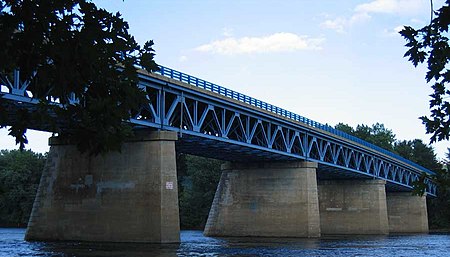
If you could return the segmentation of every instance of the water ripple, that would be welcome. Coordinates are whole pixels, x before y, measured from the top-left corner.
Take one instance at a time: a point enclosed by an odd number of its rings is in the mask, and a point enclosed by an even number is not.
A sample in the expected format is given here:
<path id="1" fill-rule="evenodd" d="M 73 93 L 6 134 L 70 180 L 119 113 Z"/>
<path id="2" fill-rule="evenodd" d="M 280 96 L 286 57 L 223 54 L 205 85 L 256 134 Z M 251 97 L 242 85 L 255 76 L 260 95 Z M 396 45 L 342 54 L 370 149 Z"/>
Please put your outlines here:
<path id="1" fill-rule="evenodd" d="M 158 256 L 162 257 L 183 256 L 200 256 L 204 257 L 227 256 L 238 256 L 242 257 L 259 256 L 353 256 L 403 256 L 407 257 L 422 256 L 449 256 L 450 248 L 450 235 L 446 234 L 375 236 L 351 236 L 329 237 L 316 239 L 280 238 L 214 238 L 202 236 L 201 231 L 181 231 L 181 244 L 169 244 L 165 245 L 151 244 L 96 243 L 78 242 L 53 242 L 49 243 L 35 242 L 27 242 L 23 240 L 25 229 L 6 229 L 0 228 L 0 256 L 39 256 L 48 257 L 59 256 L 63 257 L 90 256 L 100 257 L 105 256 Z"/>

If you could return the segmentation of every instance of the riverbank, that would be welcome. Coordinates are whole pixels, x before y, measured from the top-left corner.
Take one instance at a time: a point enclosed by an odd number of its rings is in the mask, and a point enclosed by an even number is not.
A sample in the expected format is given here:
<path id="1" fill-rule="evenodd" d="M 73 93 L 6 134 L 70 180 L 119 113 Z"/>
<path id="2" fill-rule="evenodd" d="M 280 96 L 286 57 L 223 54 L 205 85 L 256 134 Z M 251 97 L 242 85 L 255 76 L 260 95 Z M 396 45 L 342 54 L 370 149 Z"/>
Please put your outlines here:
<path id="1" fill-rule="evenodd" d="M 437 233 L 442 234 L 450 234 L 450 228 L 442 228 L 438 229 L 430 229 L 429 232 L 431 234 Z"/>
<path id="2" fill-rule="evenodd" d="M 8 223 L 0 223 L 0 229 L 3 228 L 20 228 L 25 229 L 27 228 L 27 224 L 23 224 L 19 223 L 18 224 Z"/>

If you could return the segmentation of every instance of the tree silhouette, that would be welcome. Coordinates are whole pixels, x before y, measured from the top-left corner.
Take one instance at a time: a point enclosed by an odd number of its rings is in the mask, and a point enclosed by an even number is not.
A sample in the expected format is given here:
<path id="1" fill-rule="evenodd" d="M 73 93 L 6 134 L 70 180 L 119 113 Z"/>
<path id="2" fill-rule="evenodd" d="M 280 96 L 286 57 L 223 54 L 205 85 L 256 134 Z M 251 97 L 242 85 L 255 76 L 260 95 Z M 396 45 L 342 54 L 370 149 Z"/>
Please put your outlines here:
<path id="1" fill-rule="evenodd" d="M 125 139 L 132 134 L 131 126 L 125 122 L 147 101 L 145 93 L 137 87 L 138 79 L 136 66 L 137 62 L 148 71 L 156 70 L 157 66 L 154 60 L 153 41 L 146 42 L 142 48 L 128 32 L 129 25 L 121 17 L 120 13 L 113 14 L 86 0 L 0 0 L 0 79 L 7 80 L 16 69 L 20 70 L 21 79 L 30 83 L 27 89 L 40 103 L 34 109 L 26 108 L 18 104 L 11 108 L 11 104 L 0 97 L 0 127 L 11 126 L 8 133 L 14 137 L 22 149 L 27 142 L 25 131 L 37 124 L 44 125 L 63 138 L 76 144 L 80 150 L 89 152 L 94 154 L 110 150 L 118 150 Z M 49 97 L 59 100 L 60 106 L 53 105 L 48 102 Z M 78 101 L 69 101 L 73 93 Z"/>
<path id="2" fill-rule="evenodd" d="M 426 132 L 431 135 L 431 142 L 444 140 L 448 140 L 450 136 L 450 104 L 449 99 L 450 95 L 450 91 L 448 87 L 450 83 L 450 71 L 449 67 L 450 55 L 449 39 L 450 9 L 450 0 L 446 0 L 444 6 L 435 12 L 432 9 L 432 16 L 430 24 L 417 30 L 409 26 L 405 26 L 400 33 L 406 40 L 408 49 L 404 56 L 408 57 L 414 66 L 426 62 L 428 70 L 425 77 L 426 81 L 433 83 L 432 88 L 434 92 L 431 94 L 430 107 L 430 117 L 426 116 L 419 117 L 426 126 Z M 433 14 L 436 16 L 434 19 Z"/>

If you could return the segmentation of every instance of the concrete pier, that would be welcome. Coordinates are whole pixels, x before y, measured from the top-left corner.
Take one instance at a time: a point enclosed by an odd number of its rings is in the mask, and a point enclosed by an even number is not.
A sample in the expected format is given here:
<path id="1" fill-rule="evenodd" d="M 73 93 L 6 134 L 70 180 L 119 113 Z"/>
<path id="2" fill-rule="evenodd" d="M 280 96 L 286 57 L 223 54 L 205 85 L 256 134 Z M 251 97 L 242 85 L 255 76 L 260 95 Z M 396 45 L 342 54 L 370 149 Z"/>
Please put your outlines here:
<path id="1" fill-rule="evenodd" d="M 138 133 L 134 139 L 124 144 L 121 153 L 114 152 L 94 157 L 82 154 L 72 145 L 61 144 L 56 137 L 50 140 L 51 146 L 46 166 L 43 173 L 26 233 L 26 240 L 51 241 L 65 240 L 86 241 L 163 243 L 179 242 L 179 216 L 175 148 L 176 133 L 164 131 L 158 132 L 145 131 Z"/>
<path id="2" fill-rule="evenodd" d="M 209 215 L 204 232 L 205 236 L 248 236 L 271 237 L 320 237 L 320 227 L 316 175 L 317 163 L 307 162 L 284 162 L 282 163 L 253 163 L 245 164 L 233 163 L 225 164 L 222 168 L 222 174 Z"/>
<path id="3" fill-rule="evenodd" d="M 318 188 L 321 229 L 322 234 L 379 234 L 383 235 L 388 234 L 389 230 L 386 201 L 385 185 L 385 181 L 381 180 L 327 180 L 325 181 L 319 181 Z"/>
<path id="4" fill-rule="evenodd" d="M 426 196 L 414 196 L 409 192 L 387 192 L 387 208 L 389 223 L 389 233 L 428 233 L 429 230 L 428 225 L 427 206 L 426 201 Z"/>

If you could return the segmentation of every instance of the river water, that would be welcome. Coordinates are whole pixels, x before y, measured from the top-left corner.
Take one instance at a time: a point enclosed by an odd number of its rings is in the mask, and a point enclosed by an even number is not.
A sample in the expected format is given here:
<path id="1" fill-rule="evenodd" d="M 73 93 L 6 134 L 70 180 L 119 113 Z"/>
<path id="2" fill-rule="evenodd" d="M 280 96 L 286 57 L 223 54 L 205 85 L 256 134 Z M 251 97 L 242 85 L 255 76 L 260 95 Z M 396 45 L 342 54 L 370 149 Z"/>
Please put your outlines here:
<path id="1" fill-rule="evenodd" d="M 181 231 L 181 243 L 163 245 L 141 244 L 96 243 L 62 242 L 53 243 L 31 242 L 23 241 L 25 229 L 0 229 L 0 256 L 114 256 L 231 256 L 405 256 L 409 257 L 416 256 L 450 256 L 450 234 L 372 236 L 349 236 L 329 237 L 317 239 L 269 238 L 214 238 L 204 237 L 201 231 Z"/>

